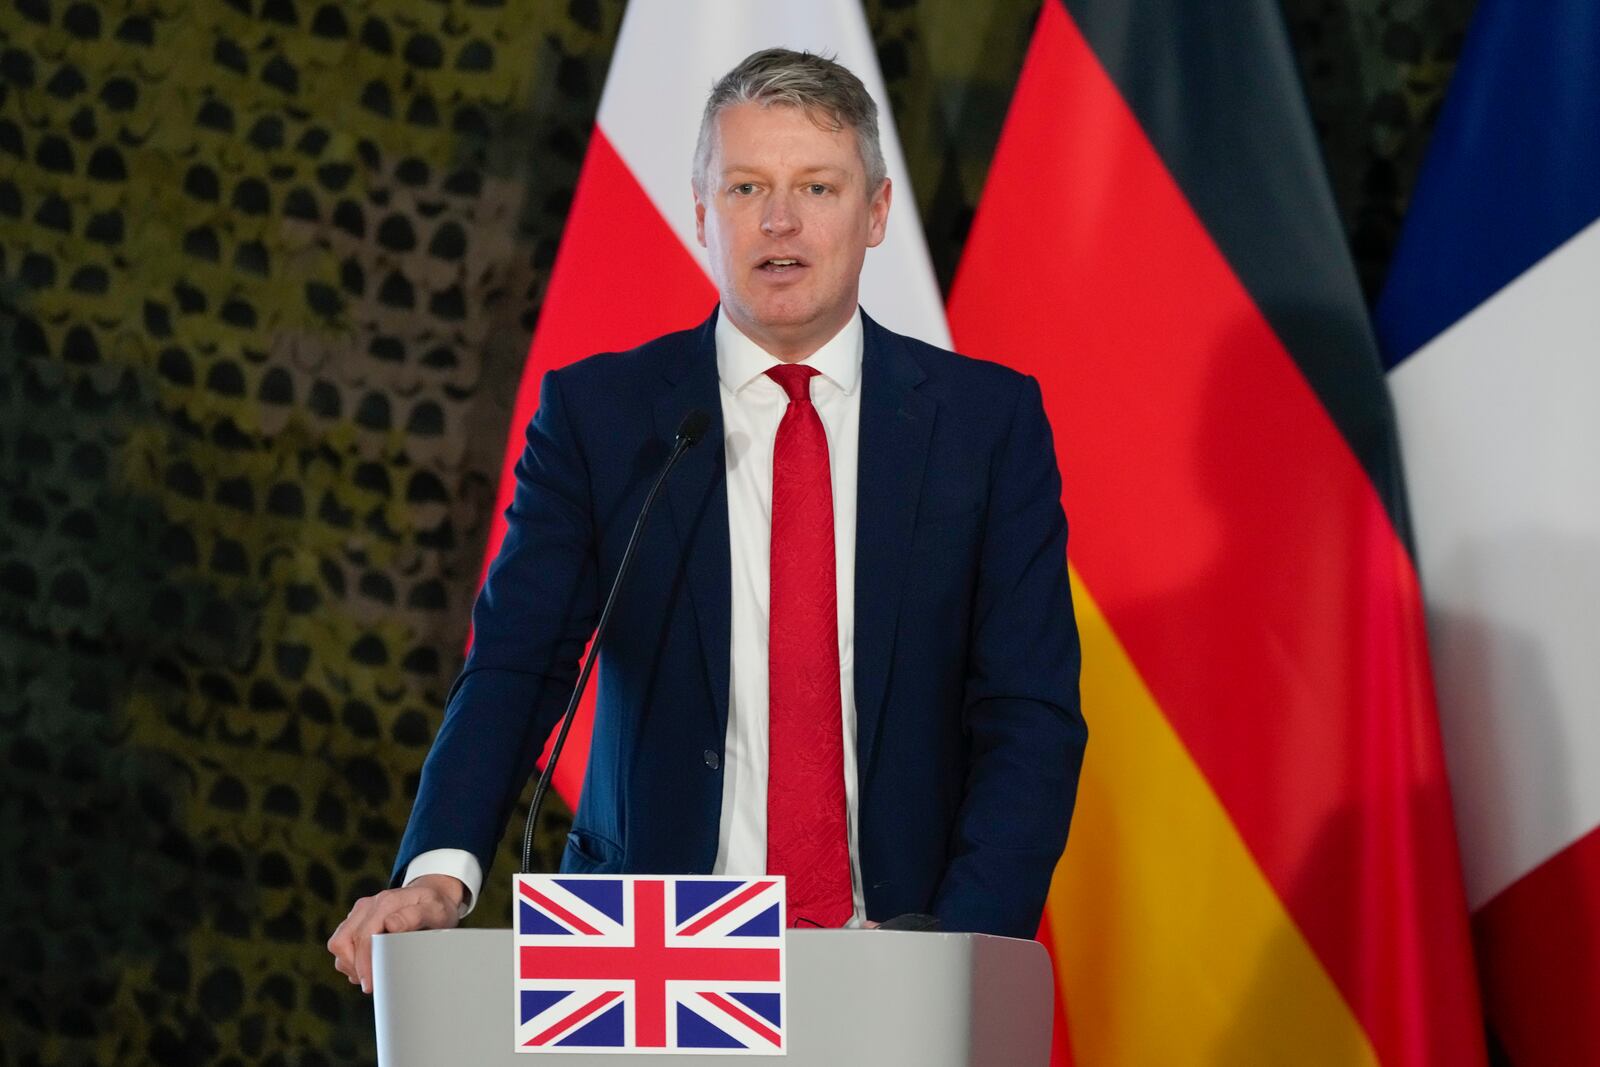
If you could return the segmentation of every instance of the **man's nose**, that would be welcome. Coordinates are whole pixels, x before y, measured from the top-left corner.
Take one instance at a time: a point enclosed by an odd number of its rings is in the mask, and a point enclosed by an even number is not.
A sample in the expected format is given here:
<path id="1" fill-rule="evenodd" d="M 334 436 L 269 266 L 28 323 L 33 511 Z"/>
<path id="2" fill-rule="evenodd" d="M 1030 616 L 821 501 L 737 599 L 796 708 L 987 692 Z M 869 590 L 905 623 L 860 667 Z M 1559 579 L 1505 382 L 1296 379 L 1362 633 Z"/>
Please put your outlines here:
<path id="1" fill-rule="evenodd" d="M 798 231 L 800 225 L 798 216 L 793 209 L 789 193 L 779 192 L 768 198 L 762 221 L 762 232 L 768 236 L 781 236 L 790 235 Z"/>

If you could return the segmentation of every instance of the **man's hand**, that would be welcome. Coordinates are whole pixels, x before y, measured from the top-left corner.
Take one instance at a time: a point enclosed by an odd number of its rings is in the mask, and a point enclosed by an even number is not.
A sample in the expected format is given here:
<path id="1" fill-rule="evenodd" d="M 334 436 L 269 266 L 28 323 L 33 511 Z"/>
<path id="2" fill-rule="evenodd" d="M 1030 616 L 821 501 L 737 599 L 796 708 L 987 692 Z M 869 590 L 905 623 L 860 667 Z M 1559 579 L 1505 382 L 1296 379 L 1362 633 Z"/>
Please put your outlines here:
<path id="1" fill-rule="evenodd" d="M 461 881 L 451 876 L 434 874 L 421 876 L 405 888 L 384 890 L 376 895 L 359 899 L 326 944 L 335 959 L 335 967 L 353 984 L 359 984 L 364 993 L 370 993 L 372 986 L 371 954 L 372 938 L 375 934 L 452 928 L 458 925 L 461 905 L 467 889 Z"/>

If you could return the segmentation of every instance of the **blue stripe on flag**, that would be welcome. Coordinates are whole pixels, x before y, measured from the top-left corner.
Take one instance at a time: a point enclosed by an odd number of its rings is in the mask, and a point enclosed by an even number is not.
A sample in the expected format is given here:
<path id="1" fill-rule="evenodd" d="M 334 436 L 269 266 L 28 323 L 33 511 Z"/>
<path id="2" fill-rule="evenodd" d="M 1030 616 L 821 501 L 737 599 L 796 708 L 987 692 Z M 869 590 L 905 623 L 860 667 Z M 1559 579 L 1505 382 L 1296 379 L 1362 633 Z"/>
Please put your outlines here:
<path id="1" fill-rule="evenodd" d="M 731 936 L 777 936 L 780 931 L 777 905 L 775 904 L 731 932 Z"/>
<path id="2" fill-rule="evenodd" d="M 675 923 L 681 925 L 719 900 L 744 886 L 745 882 L 734 880 L 684 880 L 676 882 Z"/>
<path id="3" fill-rule="evenodd" d="M 1407 214 L 1402 235 L 1374 315 L 1386 364 L 1392 368 L 1600 216 L 1600 4 L 1593 0 L 1483 0 L 1472 23 Z"/>
<path id="4" fill-rule="evenodd" d="M 621 879 L 556 879 L 557 884 L 618 923 L 623 923 L 623 883 Z"/>
<path id="5" fill-rule="evenodd" d="M 711 1023 L 680 1003 L 677 1008 L 677 1037 L 679 1048 L 745 1048 L 745 1044 Z"/>
<path id="6" fill-rule="evenodd" d="M 571 935 L 572 932 L 559 924 L 545 914 L 525 901 L 519 901 L 519 934 L 524 935 L 543 935 L 550 934 Z"/>
<path id="7" fill-rule="evenodd" d="M 556 1046 L 621 1047 L 625 1041 L 625 1016 L 623 1004 L 619 1002 L 599 1016 L 555 1043 Z"/>
<path id="8" fill-rule="evenodd" d="M 732 999 L 756 1013 L 776 1027 L 781 1025 L 781 997 L 774 993 L 741 992 L 729 994 Z"/>
<path id="9" fill-rule="evenodd" d="M 527 1022 L 557 1002 L 568 996 L 569 992 L 565 990 L 520 990 L 521 1022 Z"/>

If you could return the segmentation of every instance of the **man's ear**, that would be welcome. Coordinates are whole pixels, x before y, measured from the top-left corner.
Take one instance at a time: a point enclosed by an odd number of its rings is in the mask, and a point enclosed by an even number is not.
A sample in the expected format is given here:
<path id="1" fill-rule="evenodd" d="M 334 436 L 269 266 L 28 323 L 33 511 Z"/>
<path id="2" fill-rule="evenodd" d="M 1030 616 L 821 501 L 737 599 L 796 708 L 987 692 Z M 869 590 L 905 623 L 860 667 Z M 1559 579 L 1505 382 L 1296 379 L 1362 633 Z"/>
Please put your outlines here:
<path id="1" fill-rule="evenodd" d="M 694 211 L 696 223 L 696 236 L 699 244 L 706 247 L 705 228 L 706 205 L 702 199 L 701 192 L 697 183 L 691 180 L 691 185 L 694 204 Z"/>
<path id="2" fill-rule="evenodd" d="M 867 247 L 876 247 L 885 239 L 888 214 L 892 198 L 892 181 L 885 177 L 869 203 L 869 233 L 867 243 Z"/>

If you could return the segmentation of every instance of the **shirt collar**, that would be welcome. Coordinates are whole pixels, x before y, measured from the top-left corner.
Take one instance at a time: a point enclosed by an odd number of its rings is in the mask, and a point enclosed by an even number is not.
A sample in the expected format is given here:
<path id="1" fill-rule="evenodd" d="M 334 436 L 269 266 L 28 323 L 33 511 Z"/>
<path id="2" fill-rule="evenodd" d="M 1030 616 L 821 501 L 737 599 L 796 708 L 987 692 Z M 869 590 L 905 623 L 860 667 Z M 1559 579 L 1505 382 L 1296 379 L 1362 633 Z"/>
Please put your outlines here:
<path id="1" fill-rule="evenodd" d="M 715 340 L 718 376 L 723 386 L 735 394 L 770 368 L 783 363 L 745 335 L 726 314 L 719 314 L 715 326 Z M 819 349 L 799 362 L 815 369 L 847 395 L 853 392 L 859 382 L 863 355 L 864 336 L 860 306 L 841 329 Z"/>

